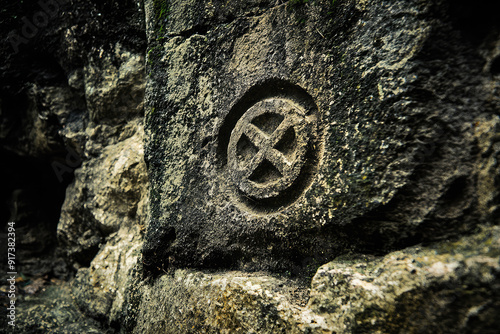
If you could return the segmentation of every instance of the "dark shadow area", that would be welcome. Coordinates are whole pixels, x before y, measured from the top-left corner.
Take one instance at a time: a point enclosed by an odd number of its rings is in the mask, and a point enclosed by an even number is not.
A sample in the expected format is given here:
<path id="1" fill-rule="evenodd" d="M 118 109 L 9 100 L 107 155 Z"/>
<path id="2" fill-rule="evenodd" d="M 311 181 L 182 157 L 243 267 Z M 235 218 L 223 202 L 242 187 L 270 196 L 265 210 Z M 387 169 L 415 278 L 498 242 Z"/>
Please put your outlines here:
<path id="1" fill-rule="evenodd" d="M 500 21 L 498 18 L 498 1 L 490 0 L 481 0 L 472 2 L 465 0 L 461 0 L 457 1 L 450 1 L 449 10 L 449 15 L 452 19 L 453 27 L 459 30 L 463 38 L 467 40 L 475 46 L 478 46 L 486 36 L 490 34 L 494 29 L 498 29 L 500 26 Z"/>
<path id="2" fill-rule="evenodd" d="M 57 252 L 57 237 L 56 233 L 61 209 L 65 196 L 66 188 L 72 178 L 68 176 L 60 182 L 48 159 L 39 159 L 21 156 L 4 150 L 0 150 L 1 161 L 0 166 L 0 171 L 2 188 L 0 189 L 1 221 L 2 225 L 1 234 L 3 240 L 7 235 L 7 222 L 15 222 L 16 244 L 16 270 L 27 277 L 37 277 L 46 275 L 62 279 L 66 278 L 69 274 L 67 265 Z M 7 263 L 5 258 L 7 254 L 6 250 L 2 249 L 0 260 L 3 266 Z M 8 244 L 2 240 L 2 245 Z"/>

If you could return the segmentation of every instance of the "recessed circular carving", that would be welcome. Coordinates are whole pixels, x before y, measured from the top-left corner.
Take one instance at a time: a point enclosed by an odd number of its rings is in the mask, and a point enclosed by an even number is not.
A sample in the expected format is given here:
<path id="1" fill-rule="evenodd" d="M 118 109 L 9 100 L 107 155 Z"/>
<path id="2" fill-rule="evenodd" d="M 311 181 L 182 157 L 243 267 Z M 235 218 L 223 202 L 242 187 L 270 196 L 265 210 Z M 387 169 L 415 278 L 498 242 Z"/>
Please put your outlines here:
<path id="1" fill-rule="evenodd" d="M 304 158 L 315 122 L 312 116 L 306 116 L 303 108 L 292 101 L 281 98 L 270 98 L 256 103 L 240 118 L 231 134 L 228 150 L 228 165 L 233 182 L 242 193 L 257 199 L 262 199 L 275 197 L 292 185 L 299 175 L 305 161 Z"/>
<path id="2" fill-rule="evenodd" d="M 287 83 L 273 84 L 269 90 L 255 89 L 250 91 L 252 98 L 248 99 L 244 96 L 241 103 L 237 103 L 227 117 L 226 123 L 221 130 L 219 143 L 225 146 L 221 160 L 225 161 L 225 167 L 238 203 L 255 212 L 269 213 L 281 210 L 299 198 L 311 183 L 319 162 L 322 148 L 318 110 L 311 97 L 299 87 Z"/>

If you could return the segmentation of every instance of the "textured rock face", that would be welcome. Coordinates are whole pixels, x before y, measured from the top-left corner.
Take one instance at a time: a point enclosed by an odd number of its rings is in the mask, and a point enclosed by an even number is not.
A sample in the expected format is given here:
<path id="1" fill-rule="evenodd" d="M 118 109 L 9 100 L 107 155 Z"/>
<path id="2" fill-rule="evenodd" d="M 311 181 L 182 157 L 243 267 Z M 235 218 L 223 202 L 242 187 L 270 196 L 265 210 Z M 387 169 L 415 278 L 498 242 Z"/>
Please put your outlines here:
<path id="1" fill-rule="evenodd" d="M 95 320 L 91 319 L 80 312 L 74 303 L 74 298 L 71 292 L 71 288 L 66 285 L 56 285 L 48 288 L 42 295 L 36 296 L 29 296 L 23 300 L 18 309 L 18 313 L 22 318 L 16 322 L 16 329 L 10 332 L 17 333 L 59 333 L 63 332 L 70 333 L 83 333 L 96 334 L 104 332 L 99 323 Z M 2 329 L 7 329 L 4 325 Z"/>
<path id="2" fill-rule="evenodd" d="M 500 280 L 500 231 L 497 227 L 483 230 L 475 236 L 438 244 L 432 248 L 416 247 L 392 253 L 380 258 L 338 259 L 320 267 L 312 280 L 310 289 L 300 288 L 290 280 L 260 274 L 245 274 L 241 272 L 207 273 L 177 270 L 173 276 L 164 275 L 152 285 L 145 288 L 135 333 L 199 333 L 418 333 L 495 333 L 500 322 L 496 316 L 500 310 L 499 288 Z"/>
<path id="3" fill-rule="evenodd" d="M 495 170 L 498 115 L 497 78 L 489 70 L 497 52 L 498 37 L 492 29 L 467 29 L 462 20 L 477 22 L 479 13 L 462 4 L 452 10 L 448 2 L 408 2 L 330 1 L 232 3 L 228 6 L 214 3 L 147 2 L 149 35 L 149 84 L 147 90 L 146 153 L 151 181 L 151 221 L 144 250 L 145 268 L 155 273 L 170 266 L 221 267 L 299 271 L 311 261 L 322 262 L 352 250 L 382 253 L 399 247 L 451 237 L 472 229 L 480 222 L 498 220 Z M 495 24 L 486 16 L 484 26 Z"/>
<path id="4" fill-rule="evenodd" d="M 310 298 L 308 306 L 314 311 L 324 315 L 326 327 L 336 332 L 376 333 L 433 332 L 457 332 L 474 333 L 493 332 L 498 325 L 498 321 L 494 316 L 500 308 L 498 291 L 500 263 L 498 259 L 500 247 L 499 228 L 485 230 L 473 237 L 469 237 L 436 245 L 432 248 L 415 247 L 392 253 L 380 259 L 336 260 L 319 268 L 312 281 Z"/>
<path id="5" fill-rule="evenodd" d="M 104 3 L 98 1 L 25 3 L 12 1 L 5 5 L 0 16 L 2 36 L 0 81 L 2 86 L 0 92 L 0 145 L 2 177 L 1 204 L 2 221 L 16 221 L 18 286 L 17 295 L 17 333 L 61 332 L 100 333 L 121 317 L 125 293 L 142 245 L 142 231 L 147 220 L 147 175 L 143 155 L 143 107 L 145 83 L 145 34 L 142 2 Z M 11 36 L 23 36 L 23 22 L 35 16 L 45 15 L 47 3 L 52 11 L 48 25 L 38 28 L 32 37 L 13 47 Z M 6 226 L 2 225 L 2 269 L 6 263 Z M 1 305 L 9 303 L 2 283 Z M 2 311 L 1 332 L 9 329 Z M 53 277 L 72 281 L 62 283 Z"/>
<path id="6" fill-rule="evenodd" d="M 208 1 L 161 0 L 106 2 L 87 0 L 62 4 L 56 16 L 13 54 L 10 35 L 2 36 L 0 55 L 7 60 L 0 66 L 0 151 L 2 219 L 18 222 L 19 267 L 17 329 L 19 333 L 63 332 L 108 333 L 497 333 L 500 309 L 499 140 L 500 29 L 493 2 L 435 1 L 296 0 Z M 1 30 L 22 29 L 15 17 L 30 16 L 40 10 L 39 4 L 9 1 L 0 14 Z M 9 302 L 1 285 L 0 305 Z M 0 332 L 8 327 L 2 314 Z"/>
<path id="7" fill-rule="evenodd" d="M 147 186 L 147 180 L 143 156 L 143 130 L 135 124 L 128 130 L 133 136 L 100 149 L 98 156 L 83 162 L 82 167 L 75 172 L 75 182 L 69 186 L 66 195 L 66 200 L 62 207 L 61 218 L 58 228 L 58 236 L 70 256 L 79 262 L 88 264 L 92 260 L 105 236 L 117 231 L 122 227 L 127 228 L 145 223 L 145 198 Z"/>
<path id="8" fill-rule="evenodd" d="M 170 269 L 174 275 L 161 275 L 137 293 L 136 332 L 321 332 L 325 333 L 414 332 L 489 332 L 498 326 L 493 316 L 498 310 L 498 229 L 475 230 L 479 224 L 498 224 L 498 114 L 498 76 L 493 67 L 498 55 L 498 26 L 484 11 L 488 5 L 472 10 L 466 3 L 452 4 L 445 1 L 421 2 L 320 1 L 202 3 L 148 1 L 147 10 L 149 82 L 146 91 L 146 154 L 151 182 L 151 217 L 143 252 L 146 273 L 161 274 Z M 239 272 L 205 273 L 174 268 L 183 267 L 261 269 L 301 276 L 338 255 L 315 273 L 310 289 L 300 290 L 299 283 L 264 274 L 250 275 Z M 437 241 L 476 231 L 476 236 L 442 244 Z M 158 304 L 165 317 L 150 316 Z M 395 251 L 422 242 L 435 244 Z M 289 290 L 303 291 L 298 299 Z"/>
<path id="9" fill-rule="evenodd" d="M 124 303 L 129 286 L 136 283 L 132 280 L 135 268 L 137 264 L 142 244 L 142 239 L 138 227 L 127 229 L 123 228 L 108 237 L 105 245 L 93 260 L 89 268 L 83 268 L 78 271 L 76 278 L 73 283 L 72 291 L 77 304 L 83 312 L 92 317 L 108 323 L 119 323 L 123 318 L 122 313 L 126 306 Z"/>

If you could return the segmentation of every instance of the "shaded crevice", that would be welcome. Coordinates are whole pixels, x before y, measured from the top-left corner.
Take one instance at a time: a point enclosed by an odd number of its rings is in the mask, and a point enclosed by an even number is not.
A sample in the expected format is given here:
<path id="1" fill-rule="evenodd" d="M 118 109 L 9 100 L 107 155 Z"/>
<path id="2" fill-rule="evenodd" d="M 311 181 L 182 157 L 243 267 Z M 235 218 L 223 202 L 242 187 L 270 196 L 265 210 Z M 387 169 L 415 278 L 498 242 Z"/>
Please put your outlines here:
<path id="1" fill-rule="evenodd" d="M 0 165 L 1 185 L 0 195 L 2 230 L 2 240 L 7 230 L 7 221 L 15 221 L 18 265 L 18 271 L 28 276 L 50 275 L 62 279 L 69 275 L 68 268 L 60 257 L 56 232 L 62 205 L 64 201 L 66 189 L 71 179 L 66 179 L 63 183 L 59 181 L 48 159 L 40 159 L 28 157 L 22 157 L 11 152 L 0 150 L 2 158 Z M 6 253 L 2 252 L 0 256 L 4 257 Z M 2 241 L 2 245 L 7 244 Z"/>
<path id="2" fill-rule="evenodd" d="M 450 2 L 448 15 L 451 17 L 454 28 L 460 31 L 463 38 L 475 46 L 481 44 L 485 37 L 487 37 L 494 28 L 500 27 L 500 22 L 498 19 L 498 4 L 496 1 L 486 0 L 481 0 L 474 2 L 463 0 L 454 1 L 450 1 Z"/>
<path id="3" fill-rule="evenodd" d="M 492 62 L 490 66 L 490 72 L 492 75 L 496 75 L 500 74 L 500 56 L 497 56 Z"/>

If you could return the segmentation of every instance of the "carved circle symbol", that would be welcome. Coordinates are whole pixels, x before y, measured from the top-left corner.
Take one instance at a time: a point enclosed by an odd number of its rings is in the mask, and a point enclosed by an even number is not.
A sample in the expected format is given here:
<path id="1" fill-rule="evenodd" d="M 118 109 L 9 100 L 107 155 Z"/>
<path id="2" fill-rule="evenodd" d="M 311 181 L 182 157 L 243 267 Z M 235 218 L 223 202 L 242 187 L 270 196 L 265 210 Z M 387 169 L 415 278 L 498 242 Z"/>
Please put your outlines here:
<path id="1" fill-rule="evenodd" d="M 228 150 L 228 163 L 232 173 L 232 180 L 243 193 L 256 199 L 274 198 L 292 185 L 299 175 L 305 162 L 305 155 L 315 122 L 311 117 L 306 116 L 304 109 L 298 104 L 293 101 L 281 98 L 270 98 L 258 102 L 248 109 L 237 123 L 231 135 Z"/>
<path id="2" fill-rule="evenodd" d="M 232 106 L 221 125 L 218 136 L 217 157 L 223 172 L 222 177 L 223 189 L 232 190 L 229 194 L 235 205 L 256 214 L 267 214 L 280 211 L 298 200 L 312 183 L 323 154 L 323 138 L 318 107 L 311 96 L 301 87 L 281 79 L 269 79 L 253 86 Z"/>

